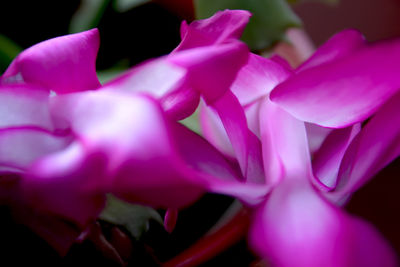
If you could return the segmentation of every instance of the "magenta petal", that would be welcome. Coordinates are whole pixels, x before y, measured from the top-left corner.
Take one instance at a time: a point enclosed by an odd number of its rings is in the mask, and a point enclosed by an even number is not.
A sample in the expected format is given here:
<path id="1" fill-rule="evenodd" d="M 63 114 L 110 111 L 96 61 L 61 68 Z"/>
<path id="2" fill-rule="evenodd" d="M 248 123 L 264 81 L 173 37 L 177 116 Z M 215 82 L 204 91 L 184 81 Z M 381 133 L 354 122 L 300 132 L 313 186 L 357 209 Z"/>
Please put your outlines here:
<path id="1" fill-rule="evenodd" d="M 239 170 L 235 170 L 232 165 L 210 144 L 204 139 L 195 133 L 178 123 L 170 123 L 171 131 L 171 136 L 174 140 L 175 145 L 181 159 L 186 164 L 185 168 L 189 167 L 197 172 L 209 175 L 221 180 L 239 181 L 243 181 L 243 177 L 241 175 Z"/>
<path id="2" fill-rule="evenodd" d="M 249 130 L 243 108 L 241 106 L 237 98 L 230 91 L 213 104 L 213 107 L 217 112 L 225 129 L 234 150 L 237 159 L 240 165 L 243 174 L 247 181 L 251 182 L 264 183 L 265 181 L 261 150 L 261 144 L 258 138 Z"/>
<path id="3" fill-rule="evenodd" d="M 225 94 L 235 79 L 239 70 L 247 61 L 249 52 L 246 45 L 238 41 L 233 41 L 228 43 L 215 46 L 200 47 L 187 50 L 172 54 L 166 59 L 177 66 L 187 69 L 187 76 L 188 82 L 187 86 L 198 91 L 204 98 L 209 105 Z"/>
<path id="4" fill-rule="evenodd" d="M 182 23 L 181 28 L 181 32 L 182 40 L 178 47 L 173 52 L 173 53 L 184 50 L 197 47 L 223 43 L 230 39 L 239 39 L 251 15 L 250 12 L 242 10 L 226 10 L 218 12 L 210 18 L 202 20 L 195 21 L 188 25 L 186 23 Z"/>
<path id="5" fill-rule="evenodd" d="M 260 109 L 260 128 L 264 166 L 266 174 L 266 180 L 273 184 L 279 182 L 284 176 L 296 179 L 301 179 L 305 177 L 311 177 L 311 165 L 305 128 L 304 123 L 299 121 L 275 104 L 265 98 Z"/>
<path id="6" fill-rule="evenodd" d="M 166 112 L 168 113 L 168 116 L 177 120 L 183 119 L 193 113 L 199 102 L 199 93 L 186 86 L 185 85 L 187 70 L 177 66 L 167 61 L 165 56 L 157 59 L 147 61 L 133 68 L 119 77 L 105 84 L 102 88 L 102 90 L 118 90 L 130 92 L 141 92 L 149 94 L 158 99 Z"/>
<path id="7" fill-rule="evenodd" d="M 53 130 L 53 127 L 49 112 L 48 100 L 49 96 L 48 92 L 36 87 L 21 85 L 4 85 L 0 87 L 0 127 L 29 126 L 41 127 L 49 130 Z"/>
<path id="8" fill-rule="evenodd" d="M 0 129 L 0 166 L 5 167 L 14 168 L 25 172 L 34 162 L 44 156 L 61 150 L 67 147 L 71 141 L 71 136 L 67 135 L 56 135 L 39 128 L 19 127 L 14 128 Z"/>
<path id="9" fill-rule="evenodd" d="M 223 194 L 233 196 L 251 205 L 258 204 L 262 199 L 269 192 L 270 188 L 268 185 L 264 185 L 246 182 L 240 172 L 239 167 L 226 159 L 212 146 L 204 139 L 180 124 L 171 123 L 172 135 L 176 145 L 177 150 L 182 161 L 181 170 L 187 173 L 187 176 L 194 177 L 198 180 L 204 182 L 204 187 L 210 192 Z"/>
<path id="10" fill-rule="evenodd" d="M 99 33 L 97 29 L 93 29 L 85 32 L 58 37 L 42 42 L 23 51 L 11 64 L 2 77 L 2 83 L 8 83 L 17 82 L 21 80 L 26 83 L 43 86 L 58 93 L 65 93 L 84 90 L 95 89 L 100 86 L 96 73 L 95 64 L 97 53 L 99 46 Z"/>
<path id="11" fill-rule="evenodd" d="M 254 54 L 250 54 L 247 64 L 240 69 L 236 79 L 233 83 L 231 88 L 232 92 L 236 95 L 243 106 L 252 102 L 259 98 L 267 95 L 277 85 L 286 79 L 292 73 L 284 67 L 273 61 Z"/>
<path id="12" fill-rule="evenodd" d="M 102 90 L 118 90 L 136 92 L 146 92 L 157 98 L 159 98 L 168 94 L 172 91 L 177 89 L 183 81 L 187 71 L 183 68 L 174 65 L 168 62 L 165 56 L 157 59 L 149 60 L 131 69 L 115 79 L 103 85 Z"/>
<path id="13" fill-rule="evenodd" d="M 105 192 L 109 191 L 126 200 L 164 208 L 179 208 L 190 203 L 195 200 L 204 192 L 206 181 L 197 178 L 194 171 L 179 156 L 171 130 L 169 122 L 157 101 L 147 96 L 118 91 L 106 90 L 61 96 L 52 101 L 53 112 L 56 118 L 67 120 L 71 125 L 71 129 L 81 140 L 83 147 L 83 159 L 89 160 L 95 155 L 103 156 L 104 160 L 94 174 L 85 174 L 86 165 L 77 164 L 78 172 L 86 175 L 83 182 L 87 190 Z"/>
<path id="14" fill-rule="evenodd" d="M 201 128 L 202 135 L 215 147 L 224 154 L 224 155 L 233 159 L 235 158 L 235 152 L 230 141 L 223 124 L 220 119 L 217 112 L 211 107 L 201 102 L 199 112 L 199 121 Z"/>
<path id="15" fill-rule="evenodd" d="M 338 184 L 334 196 L 339 198 L 344 195 L 355 191 L 372 178 L 378 172 L 393 160 L 397 158 L 400 154 L 400 93 L 388 101 L 372 118 L 364 127 L 356 138 L 352 142 L 346 152 L 339 170 L 338 179 Z"/>
<path id="16" fill-rule="evenodd" d="M 383 238 L 379 236 L 378 232 L 367 224 L 357 219 L 351 217 L 342 212 L 337 208 L 324 201 L 313 189 L 309 184 L 305 183 L 300 179 L 295 180 L 291 179 L 284 181 L 273 190 L 268 199 L 256 212 L 250 230 L 250 244 L 257 253 L 275 266 L 289 267 L 294 266 L 304 267 L 331 266 L 396 266 L 396 255 Z"/>
<path id="17" fill-rule="evenodd" d="M 78 144 L 74 143 L 65 149 L 37 160 L 28 171 L 21 183 L 23 194 L 27 202 L 38 209 L 41 213 L 54 215 L 72 221 L 81 228 L 86 227 L 91 221 L 95 220 L 103 207 L 105 203 L 105 196 L 94 189 L 94 184 L 100 183 L 103 179 L 105 157 L 100 154 L 95 154 L 85 157 L 85 152 L 83 147 Z"/>
<path id="18" fill-rule="evenodd" d="M 306 61 L 300 66 L 296 70 L 296 72 L 300 72 L 310 68 L 329 63 L 342 58 L 349 56 L 356 51 L 366 45 L 366 41 L 363 35 L 359 31 L 351 29 L 347 29 L 340 32 L 332 37 L 328 41 L 318 48 L 316 52 Z"/>
<path id="19" fill-rule="evenodd" d="M 311 155 L 315 155 L 314 154 L 321 146 L 325 140 L 326 138 L 333 129 L 329 128 L 322 127 L 315 124 L 307 123 L 305 123 L 306 129 L 309 145 Z"/>
<path id="20" fill-rule="evenodd" d="M 325 186 L 331 189 L 335 187 L 337 181 L 337 177 L 339 170 L 339 168 L 346 150 L 353 139 L 359 132 L 361 128 L 361 124 L 356 124 L 346 128 L 333 130 L 327 137 L 322 145 L 318 151 L 314 154 L 313 165 L 313 170 L 314 174 L 319 181 Z"/>
<path id="21" fill-rule="evenodd" d="M 327 127 L 341 128 L 363 120 L 369 117 L 387 100 L 397 92 L 400 85 L 400 77 L 397 72 L 400 67 L 400 40 L 393 40 L 363 47 L 347 56 L 341 58 L 330 63 L 307 69 L 291 77 L 276 87 L 271 93 L 271 100 L 278 104 L 298 119 Z"/>

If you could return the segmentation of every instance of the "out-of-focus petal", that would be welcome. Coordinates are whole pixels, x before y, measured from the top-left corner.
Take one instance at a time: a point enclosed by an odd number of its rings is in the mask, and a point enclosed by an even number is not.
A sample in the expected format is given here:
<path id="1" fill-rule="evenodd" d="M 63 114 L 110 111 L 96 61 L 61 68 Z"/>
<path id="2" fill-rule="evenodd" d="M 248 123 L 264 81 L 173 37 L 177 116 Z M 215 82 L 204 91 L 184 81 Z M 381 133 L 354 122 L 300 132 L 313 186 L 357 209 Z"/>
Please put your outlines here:
<path id="1" fill-rule="evenodd" d="M 250 54 L 247 64 L 240 69 L 236 79 L 233 83 L 231 88 L 232 92 L 236 95 L 242 105 L 244 106 L 251 103 L 261 97 L 268 95 L 273 88 L 292 74 L 284 67 L 274 61 L 262 57 L 254 54 Z"/>
<path id="2" fill-rule="evenodd" d="M 174 140 L 183 165 L 179 167 L 184 170 L 188 167 L 187 175 L 194 177 L 205 182 L 205 189 L 210 192 L 223 194 L 238 198 L 248 204 L 253 205 L 260 203 L 271 188 L 267 185 L 262 185 L 248 179 L 247 182 L 242 175 L 239 168 L 236 163 L 228 161 L 225 157 L 204 139 L 185 127 L 178 124 L 172 123 L 171 126 L 172 132 L 172 136 Z"/>
<path id="3" fill-rule="evenodd" d="M 238 186 L 231 190 L 230 185 L 241 184 L 242 179 L 237 167 L 228 161 L 214 147 L 201 137 L 166 116 L 156 100 L 147 96 L 126 92 L 107 90 L 59 96 L 53 99 L 51 105 L 55 120 L 65 120 L 78 140 L 68 149 L 58 155 L 50 156 L 39 163 L 34 170 L 35 176 L 26 187 L 34 188 L 33 184 L 37 185 L 34 196 L 42 201 L 55 196 L 60 189 L 64 191 L 58 195 L 64 196 L 51 204 L 41 203 L 52 211 L 59 211 L 70 216 L 82 219 L 85 209 L 79 210 L 77 202 L 84 201 L 90 203 L 90 199 L 82 199 L 79 194 L 93 197 L 98 193 L 111 192 L 128 201 L 142 203 L 162 208 L 178 208 L 190 204 L 206 191 L 218 193 L 222 192 L 254 201 L 264 195 L 265 189 L 250 188 L 251 192 Z M 62 184 L 70 180 L 68 186 Z"/>
<path id="4" fill-rule="evenodd" d="M 21 186 L 24 197 L 27 203 L 37 208 L 40 213 L 52 215 L 72 221 L 81 229 L 87 226 L 91 221 L 95 220 L 106 202 L 104 194 L 93 189 L 93 184 L 100 183 L 103 178 L 105 162 L 105 156 L 98 153 L 93 153 L 85 158 L 85 149 L 79 144 L 73 143 L 63 150 L 43 157 L 36 161 L 29 169 L 21 182 Z"/>
<path id="5" fill-rule="evenodd" d="M 326 42 L 315 51 L 313 55 L 294 71 L 300 72 L 310 68 L 314 67 L 335 61 L 345 57 L 349 56 L 356 51 L 366 45 L 366 41 L 363 35 L 359 31 L 352 29 L 348 29 L 342 31 L 335 35 Z"/>
<path id="6" fill-rule="evenodd" d="M 201 102 L 199 110 L 199 121 L 201 128 L 202 135 L 215 147 L 225 155 L 233 159 L 235 158 L 235 152 L 230 141 L 223 124 L 220 119 L 217 112 L 211 107 Z"/>
<path id="7" fill-rule="evenodd" d="M 199 93 L 186 86 L 185 85 L 187 70 L 177 66 L 167 61 L 165 56 L 157 59 L 147 61 L 133 68 L 119 77 L 105 84 L 102 88 L 102 90 L 113 90 L 129 91 L 137 93 L 142 92 L 150 94 L 160 100 L 163 107 L 170 117 L 178 120 L 186 117 L 193 113 L 199 102 Z"/>
<path id="8" fill-rule="evenodd" d="M 222 97 L 212 105 L 215 110 L 218 114 L 225 129 L 234 150 L 237 159 L 240 165 L 243 174 L 247 181 L 251 182 L 264 183 L 265 181 L 262 159 L 261 144 L 258 138 L 248 128 L 244 111 L 236 97 L 229 91 Z"/>
<path id="9" fill-rule="evenodd" d="M 194 177 L 186 176 L 179 167 L 178 153 L 174 150 L 174 145 L 165 115 L 156 101 L 146 96 L 118 91 L 105 90 L 92 93 L 83 93 L 59 97 L 52 102 L 53 112 L 58 119 L 68 119 L 72 130 L 81 140 L 85 149 L 83 157 L 99 154 L 104 156 L 104 179 L 98 177 L 92 178 L 88 185 L 98 190 L 110 191 L 129 201 L 141 202 L 158 207 L 166 207 L 177 208 L 198 198 L 204 190 L 200 185 L 203 181 L 196 181 Z M 95 179 L 96 183 L 90 183 Z"/>
<path id="10" fill-rule="evenodd" d="M 306 267 L 329 266 L 396 266 L 396 256 L 390 247 L 377 231 L 366 223 L 345 214 L 337 208 L 323 200 L 313 189 L 310 184 L 305 183 L 300 179 L 286 179 L 273 190 L 268 199 L 256 212 L 250 230 L 250 244 L 257 253 L 268 260 L 275 266 L 287 267 L 292 266 Z"/>
<path id="11" fill-rule="evenodd" d="M 67 147 L 71 141 L 71 136 L 67 134 L 61 134 L 57 135 L 39 128 L 31 127 L 17 127 L 13 128 L 0 129 L 0 166 L 5 167 L 14 168 L 25 172 L 35 161 L 44 156 L 61 150 Z"/>
<path id="12" fill-rule="evenodd" d="M 247 120 L 248 128 L 257 136 L 259 136 L 259 106 L 262 100 L 259 100 L 264 96 L 268 95 L 271 90 L 280 82 L 287 78 L 291 72 L 284 67 L 273 61 L 261 57 L 251 53 L 249 59 L 245 66 L 241 68 L 236 78 L 231 87 L 231 90 L 238 99 L 244 109 Z M 234 157 L 234 153 L 226 131 L 214 108 L 210 107 L 202 106 L 200 113 L 200 120 L 203 132 L 207 139 L 217 147 L 221 151 L 227 155 Z"/>
<path id="13" fill-rule="evenodd" d="M 168 61 L 182 68 L 187 69 L 188 86 L 198 91 L 209 105 L 224 95 L 226 91 L 228 91 L 238 72 L 247 61 L 249 53 L 247 46 L 245 44 L 238 41 L 233 41 L 228 43 L 215 46 L 200 47 L 187 50 L 172 54 L 167 59 Z"/>
<path id="14" fill-rule="evenodd" d="M 340 128 L 362 121 L 371 115 L 392 96 L 397 92 L 400 85 L 400 77 L 397 72 L 400 67 L 400 39 L 364 46 L 347 56 L 342 57 L 329 63 L 310 68 L 293 75 L 274 89 L 271 93 L 271 100 L 278 104 L 298 119 L 327 127 Z"/>
<path id="15" fill-rule="evenodd" d="M 13 215 L 16 221 L 22 223 L 31 229 L 31 230 L 42 238 L 63 257 L 67 254 L 72 245 L 75 243 L 82 231 L 82 230 L 72 224 L 71 222 L 65 221 L 57 217 L 38 212 L 37 208 L 24 204 L 26 203 L 21 203 L 17 206 L 13 205 Z"/>
<path id="16" fill-rule="evenodd" d="M 264 166 L 266 174 L 266 180 L 273 184 L 279 182 L 284 176 L 297 177 L 301 179 L 304 177 L 310 177 L 311 171 L 311 166 L 305 127 L 303 122 L 299 121 L 293 117 L 274 103 L 265 98 L 260 109 L 260 128 Z M 309 182 L 306 179 L 305 183 Z"/>
<path id="17" fill-rule="evenodd" d="M 251 13 L 244 10 L 227 10 L 218 12 L 210 18 L 202 20 L 195 21 L 188 25 L 185 22 L 181 27 L 181 32 L 182 40 L 178 47 L 173 52 L 173 53 L 184 50 L 197 47 L 224 43 L 228 40 L 233 39 L 239 39 L 245 27 L 249 20 Z"/>
<path id="18" fill-rule="evenodd" d="M 8 83 L 23 82 L 38 85 L 59 93 L 66 93 L 70 92 L 94 89 L 98 88 L 100 84 L 98 80 L 95 67 L 95 63 L 99 46 L 99 33 L 97 29 L 93 29 L 81 33 L 73 34 L 59 37 L 48 40 L 35 45 L 25 50 L 19 55 L 16 58 L 2 76 L 2 83 Z"/>
<path id="19" fill-rule="evenodd" d="M 177 120 L 183 119 L 193 113 L 198 106 L 200 94 L 205 98 L 207 102 L 211 103 L 223 95 L 228 89 L 235 78 L 240 68 L 246 63 L 248 55 L 248 49 L 244 44 L 238 41 L 233 42 L 216 46 L 199 47 L 172 54 L 166 57 L 150 61 L 138 66 L 120 77 L 104 85 L 103 90 L 121 90 L 139 92 L 145 92 L 159 99 L 164 109 L 170 118 Z"/>
<path id="20" fill-rule="evenodd" d="M 360 132 L 361 126 L 359 123 L 354 125 L 346 128 L 333 130 L 327 137 L 322 145 L 318 151 L 314 155 L 313 164 L 313 170 L 314 174 L 318 180 L 320 182 L 325 186 L 330 189 L 334 188 L 336 184 L 340 165 L 346 150 L 355 136 Z"/>
<path id="21" fill-rule="evenodd" d="M 319 149 L 325 140 L 326 138 L 333 129 L 329 128 L 322 127 L 318 125 L 309 123 L 305 123 L 308 140 L 310 152 L 312 156 Z"/>
<path id="22" fill-rule="evenodd" d="M 0 128 L 19 126 L 32 126 L 41 127 L 52 131 L 53 127 L 50 116 L 48 103 L 49 93 L 37 87 L 22 85 L 4 85 L 0 87 Z"/>
<path id="23" fill-rule="evenodd" d="M 356 136 L 345 153 L 338 175 L 338 183 L 335 191 L 333 192 L 334 198 L 340 198 L 355 191 L 368 181 L 380 170 L 400 155 L 400 93 L 398 93 L 383 106 L 363 128 L 357 137 Z"/>

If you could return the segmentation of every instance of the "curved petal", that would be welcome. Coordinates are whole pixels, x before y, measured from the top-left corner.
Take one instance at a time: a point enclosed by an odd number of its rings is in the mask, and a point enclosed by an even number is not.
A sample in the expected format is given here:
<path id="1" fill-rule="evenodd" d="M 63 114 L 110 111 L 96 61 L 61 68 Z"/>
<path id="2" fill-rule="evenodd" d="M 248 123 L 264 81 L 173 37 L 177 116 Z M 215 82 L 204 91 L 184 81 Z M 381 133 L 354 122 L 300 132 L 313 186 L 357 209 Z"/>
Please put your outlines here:
<path id="1" fill-rule="evenodd" d="M 140 202 L 159 207 L 165 207 L 178 208 L 198 198 L 200 194 L 204 192 L 202 181 L 198 181 L 193 177 L 185 175 L 180 168 L 178 155 L 174 149 L 174 145 L 165 115 L 156 101 L 146 96 L 117 91 L 103 90 L 97 92 L 60 96 L 52 102 L 53 113 L 57 119 L 68 120 L 72 130 L 82 141 L 84 148 L 82 158 L 88 158 L 92 155 L 102 155 L 104 159 L 102 176 L 94 172 L 97 177 L 87 178 L 90 187 L 95 191 L 110 191 L 129 201 Z M 84 168 L 80 163 L 76 168 Z"/>
<path id="2" fill-rule="evenodd" d="M 309 146 L 311 155 L 314 155 L 322 145 L 326 138 L 333 129 L 329 128 L 322 127 L 315 124 L 307 123 L 308 122 L 305 123 Z"/>
<path id="3" fill-rule="evenodd" d="M 357 124 L 346 128 L 333 130 L 327 137 L 318 151 L 314 154 L 314 158 L 312 163 L 313 167 L 313 171 L 315 176 L 318 180 L 320 182 L 329 189 L 333 189 L 336 185 L 337 180 L 337 176 L 339 172 L 339 168 L 346 150 L 354 138 L 359 132 L 361 128 L 361 124 Z"/>
<path id="4" fill-rule="evenodd" d="M 355 191 L 368 181 L 380 170 L 400 155 L 400 93 L 388 101 L 372 118 L 364 127 L 356 138 L 352 142 L 346 152 L 339 170 L 337 186 L 333 196 L 335 198 L 340 198 L 347 194 Z"/>
<path id="5" fill-rule="evenodd" d="M 233 83 L 231 88 L 232 92 L 236 95 L 242 105 L 244 106 L 249 104 L 261 97 L 268 95 L 273 88 L 291 75 L 291 72 L 285 67 L 276 62 L 251 53 L 248 60 L 247 64 L 242 67 L 238 73 L 236 80 Z"/>
<path id="6" fill-rule="evenodd" d="M 376 230 L 366 223 L 345 214 L 337 208 L 326 202 L 315 192 L 311 186 L 300 179 L 291 179 L 284 181 L 273 190 L 268 199 L 256 212 L 250 230 L 250 244 L 257 253 L 268 260 L 275 266 L 287 267 L 292 266 L 306 267 L 331 266 L 396 266 L 396 254 Z"/>
<path id="7" fill-rule="evenodd" d="M 200 93 L 208 104 L 211 104 L 225 94 L 229 89 L 236 77 L 238 72 L 247 61 L 249 53 L 247 46 L 239 41 L 234 41 L 216 46 L 199 47 L 182 51 L 178 53 L 171 54 L 167 59 L 170 62 L 182 68 L 187 69 L 187 76 L 188 82 L 187 86 L 196 90 Z"/>
<path id="8" fill-rule="evenodd" d="M 162 57 L 157 59 L 147 61 L 135 67 L 113 80 L 105 84 L 101 90 L 118 90 L 132 92 L 144 92 L 150 94 L 160 100 L 163 107 L 170 117 L 178 120 L 186 117 L 193 113 L 199 102 L 200 97 L 198 92 L 185 86 L 187 70 L 171 63 L 166 60 L 166 57 Z"/>
<path id="9" fill-rule="evenodd" d="M 59 134 L 57 135 L 39 128 L 29 127 L 16 127 L 12 128 L 0 129 L 0 166 L 14 168 L 25 171 L 37 160 L 44 156 L 61 150 L 67 147 L 71 141 L 71 136 L 67 134 Z"/>
<path id="10" fill-rule="evenodd" d="M 235 152 L 230 141 L 223 124 L 218 115 L 218 114 L 212 107 L 208 106 L 203 102 L 201 102 L 199 112 L 199 121 L 201 128 L 202 135 L 215 147 L 222 153 L 226 156 L 232 158 L 230 159 L 235 159 Z"/>
<path id="11" fill-rule="evenodd" d="M 190 115 L 198 106 L 200 93 L 210 104 L 223 95 L 229 88 L 243 64 L 247 61 L 248 51 L 247 47 L 242 43 L 236 41 L 228 44 L 195 48 L 172 54 L 166 57 L 150 61 L 138 66 L 120 77 L 104 85 L 103 90 L 118 90 L 140 92 L 146 92 L 159 99 L 163 107 L 170 117 L 176 120 L 182 119 Z"/>
<path id="12" fill-rule="evenodd" d="M 99 45 L 99 33 L 97 29 L 93 29 L 85 32 L 58 37 L 37 44 L 25 50 L 19 55 L 16 58 L 2 76 L 2 83 L 24 82 L 41 86 L 58 93 L 66 93 L 70 92 L 94 89 L 98 88 L 100 84 L 97 78 L 95 63 Z"/>
<path id="13" fill-rule="evenodd" d="M 247 122 L 244 111 L 239 102 L 232 92 L 228 91 L 225 95 L 215 102 L 212 106 L 218 114 L 231 143 L 245 179 L 250 182 L 265 183 L 264 171 L 262 162 L 261 145 L 259 139 L 248 129 Z"/>
<path id="14" fill-rule="evenodd" d="M 329 63 L 351 55 L 353 53 L 367 45 L 365 38 L 359 31 L 352 29 L 347 29 L 338 33 L 332 37 L 326 42 L 316 50 L 314 54 L 300 66 L 296 70 L 296 72 L 300 72 L 310 68 Z"/>
<path id="15" fill-rule="evenodd" d="M 367 118 L 372 114 L 386 101 L 397 92 L 400 85 L 400 77 L 397 72 L 400 67 L 400 39 L 383 42 L 363 47 L 347 56 L 326 64 L 304 70 L 291 77 L 276 87 L 271 93 L 271 100 L 278 104 L 298 119 L 327 127 L 341 128 L 361 121 Z"/>
<path id="16" fill-rule="evenodd" d="M 171 124 L 172 134 L 174 140 L 181 159 L 185 166 L 181 166 L 181 169 L 190 168 L 188 175 L 206 181 L 206 188 L 208 192 L 219 193 L 238 198 L 248 204 L 253 205 L 260 203 L 271 188 L 267 185 L 262 185 L 255 183 L 248 182 L 241 174 L 239 167 L 236 163 L 227 161 L 227 159 L 204 139 L 182 125 L 176 124 Z"/>
<path id="17" fill-rule="evenodd" d="M 52 130 L 53 126 L 50 116 L 48 103 L 49 93 L 40 88 L 26 85 L 4 85 L 0 87 L 0 128 L 19 126 L 32 126 L 41 127 L 45 129 Z"/>
<path id="18" fill-rule="evenodd" d="M 21 188 L 26 202 L 37 208 L 39 212 L 46 214 L 51 214 L 64 219 L 73 221 L 79 227 L 83 229 L 91 222 L 95 220 L 105 204 L 105 195 L 92 189 L 92 184 L 100 183 L 103 179 L 105 156 L 98 153 L 93 153 L 85 158 L 84 154 L 85 150 L 80 144 L 73 143 L 61 151 L 43 157 L 36 161 L 29 169 L 21 182 Z"/>
<path id="19" fill-rule="evenodd" d="M 266 180 L 273 184 L 277 183 L 285 177 L 290 177 L 290 179 L 301 179 L 304 177 L 311 177 L 311 165 L 307 139 L 304 123 L 296 119 L 278 106 L 265 98 L 260 109 L 260 128 L 264 166 L 266 173 Z"/>
<path id="20" fill-rule="evenodd" d="M 251 15 L 250 12 L 243 10 L 224 10 L 216 13 L 211 17 L 207 19 L 194 21 L 188 25 L 184 22 L 181 27 L 181 31 L 182 41 L 173 52 L 174 53 L 180 51 L 197 47 L 206 46 L 223 43 L 230 39 L 239 39 Z"/>

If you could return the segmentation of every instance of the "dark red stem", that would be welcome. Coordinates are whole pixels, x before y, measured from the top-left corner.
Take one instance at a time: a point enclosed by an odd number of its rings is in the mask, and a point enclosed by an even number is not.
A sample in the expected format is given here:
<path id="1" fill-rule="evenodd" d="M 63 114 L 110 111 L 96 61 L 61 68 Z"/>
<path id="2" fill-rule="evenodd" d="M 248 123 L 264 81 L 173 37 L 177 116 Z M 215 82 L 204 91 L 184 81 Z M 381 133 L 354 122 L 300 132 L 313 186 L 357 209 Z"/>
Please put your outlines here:
<path id="1" fill-rule="evenodd" d="M 203 237 L 189 248 L 170 260 L 161 265 L 164 267 L 188 267 L 197 266 L 211 259 L 228 248 L 242 239 L 246 235 L 249 224 L 249 213 L 245 208 L 240 211 L 227 223 L 215 232 Z"/>

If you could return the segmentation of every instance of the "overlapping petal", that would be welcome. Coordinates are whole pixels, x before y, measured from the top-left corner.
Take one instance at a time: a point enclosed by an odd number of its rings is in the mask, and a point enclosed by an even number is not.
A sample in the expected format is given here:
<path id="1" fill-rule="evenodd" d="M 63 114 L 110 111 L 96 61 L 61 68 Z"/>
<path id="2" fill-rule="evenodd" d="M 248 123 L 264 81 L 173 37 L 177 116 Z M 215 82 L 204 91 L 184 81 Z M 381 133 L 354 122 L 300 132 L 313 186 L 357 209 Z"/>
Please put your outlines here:
<path id="1" fill-rule="evenodd" d="M 275 86 L 282 82 L 292 74 L 288 69 L 272 60 L 264 58 L 255 54 L 250 54 L 247 64 L 241 68 L 236 79 L 233 83 L 231 88 L 232 92 L 236 95 L 242 105 L 245 106 L 260 98 L 269 94 Z"/>
<path id="2" fill-rule="evenodd" d="M 37 85 L 48 89 L 58 93 L 66 93 L 70 92 L 94 89 L 98 88 L 100 84 L 97 78 L 95 66 L 96 59 L 99 46 L 99 33 L 97 29 L 93 29 L 85 32 L 58 37 L 37 44 L 25 50 L 19 55 L 14 60 L 2 76 L 0 82 L 3 83 L 25 83 Z"/>
<path id="3" fill-rule="evenodd" d="M 334 193 L 335 198 L 341 198 L 347 194 L 355 192 L 359 188 L 372 178 L 375 174 L 400 155 L 400 94 L 398 93 L 388 101 L 370 120 L 363 128 L 359 135 L 355 137 L 346 152 L 342 161 L 338 175 L 338 184 Z"/>
<path id="4" fill-rule="evenodd" d="M 24 85 L 4 85 L 0 87 L 0 127 L 2 128 L 20 126 L 33 126 L 40 127 L 44 129 L 52 130 L 53 127 L 49 112 L 48 101 L 49 93 L 45 90 L 39 87 Z"/>
<path id="5" fill-rule="evenodd" d="M 170 120 L 155 100 L 147 96 L 121 91 L 102 90 L 100 91 L 58 96 L 52 99 L 51 104 L 54 120 L 63 121 L 70 125 L 70 129 L 76 139 L 70 146 L 58 153 L 52 154 L 42 159 L 32 167 L 32 176 L 24 181 L 24 187 L 32 202 L 50 212 L 71 218 L 82 224 L 95 215 L 101 207 L 103 193 L 111 192 L 126 200 L 164 208 L 179 208 L 193 202 L 206 191 L 221 192 L 255 202 L 265 195 L 266 189 L 249 186 L 248 190 L 242 181 L 241 174 L 214 148 L 205 140 L 174 121 Z"/>
<path id="6" fill-rule="evenodd" d="M 314 155 L 313 162 L 313 170 L 314 174 L 318 180 L 324 187 L 331 189 L 336 186 L 337 178 L 339 172 L 339 168 L 342 161 L 344 155 L 347 149 L 351 142 L 361 129 L 361 124 L 356 124 L 347 128 L 337 129 L 331 131 L 324 141 L 322 145 Z"/>
<path id="7" fill-rule="evenodd" d="M 256 212 L 250 232 L 250 242 L 254 249 L 276 266 L 387 266 L 397 266 L 395 253 L 378 232 L 368 224 L 356 218 L 347 215 L 321 198 L 310 185 L 296 179 L 289 179 L 284 181 L 273 190 L 268 199 Z"/>
<path id="8" fill-rule="evenodd" d="M 304 69 L 277 86 L 271 93 L 271 99 L 298 119 L 327 127 L 340 128 L 362 121 L 371 115 L 392 96 L 398 91 L 400 84 L 398 73 L 400 58 L 400 39 L 368 45 L 362 45 L 360 39 L 356 34 L 355 41 L 349 42 L 355 46 L 349 46 L 349 52 L 343 53 L 336 60 L 327 60 L 327 63 Z M 333 46 L 339 46 L 343 42 L 333 42 Z M 359 48 L 353 52 L 354 47 Z"/>
<path id="9" fill-rule="evenodd" d="M 367 45 L 366 41 L 364 37 L 359 31 L 352 29 L 347 29 L 338 33 L 331 38 L 317 49 L 309 59 L 308 59 L 297 68 L 296 67 L 296 72 L 300 72 L 310 68 L 325 64 L 336 61 L 342 58 L 348 57 L 353 53 Z"/>
<path id="10" fill-rule="evenodd" d="M 181 28 L 181 35 L 182 41 L 179 45 L 173 52 L 174 53 L 180 51 L 197 47 L 219 44 L 223 43 L 231 39 L 239 39 L 242 34 L 245 27 L 249 20 L 251 13 L 244 10 L 226 10 L 224 11 L 220 11 L 208 19 L 200 20 L 195 21 L 189 25 L 185 22 L 182 23 Z"/>
<path id="11" fill-rule="evenodd" d="M 307 138 L 305 127 L 303 122 L 297 120 L 277 105 L 270 101 L 266 97 L 260 109 L 260 127 L 264 167 L 266 171 L 266 179 L 272 184 L 276 184 L 280 182 L 284 179 L 299 179 L 306 183 L 310 182 L 305 177 L 310 177 L 312 172 L 308 147 Z"/>
<path id="12" fill-rule="evenodd" d="M 182 119 L 194 112 L 198 105 L 201 94 L 207 101 L 211 103 L 223 95 L 229 88 L 241 66 L 247 61 L 248 49 L 244 44 L 237 41 L 233 41 L 229 43 L 216 46 L 207 46 L 190 49 L 161 58 L 147 62 L 133 69 L 119 78 L 104 85 L 103 90 L 107 89 L 114 90 L 125 90 L 137 92 L 147 92 L 159 99 L 163 107 L 172 119 Z"/>

